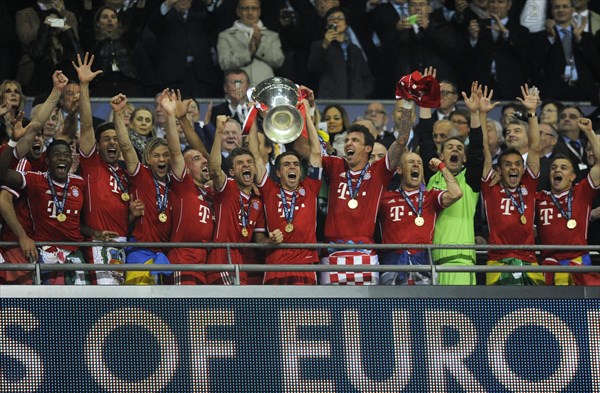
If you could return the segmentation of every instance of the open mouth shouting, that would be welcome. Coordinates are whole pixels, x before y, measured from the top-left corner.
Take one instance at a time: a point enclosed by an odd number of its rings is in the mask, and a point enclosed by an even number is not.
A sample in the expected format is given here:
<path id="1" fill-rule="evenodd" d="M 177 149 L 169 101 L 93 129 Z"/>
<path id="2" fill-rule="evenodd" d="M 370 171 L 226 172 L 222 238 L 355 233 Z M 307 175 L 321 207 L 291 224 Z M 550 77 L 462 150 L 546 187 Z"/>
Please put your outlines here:
<path id="1" fill-rule="evenodd" d="M 563 180 L 563 175 L 559 173 L 556 173 L 552 178 L 552 183 L 554 187 L 555 188 L 559 188 Z"/>
<path id="2" fill-rule="evenodd" d="M 456 153 L 452 153 L 449 159 L 449 162 L 452 164 L 458 164 L 459 162 L 459 155 Z"/>
<path id="3" fill-rule="evenodd" d="M 250 169 L 246 169 L 242 170 L 242 177 L 245 182 L 251 182 L 252 180 L 252 173 Z"/>
<path id="4" fill-rule="evenodd" d="M 58 163 L 56 167 L 56 176 L 61 179 L 66 178 L 68 174 L 69 168 L 69 167 L 67 164 L 63 163 Z"/>
<path id="5" fill-rule="evenodd" d="M 347 158 L 352 158 L 354 156 L 355 152 L 352 148 L 349 148 L 345 150 L 345 154 Z"/>

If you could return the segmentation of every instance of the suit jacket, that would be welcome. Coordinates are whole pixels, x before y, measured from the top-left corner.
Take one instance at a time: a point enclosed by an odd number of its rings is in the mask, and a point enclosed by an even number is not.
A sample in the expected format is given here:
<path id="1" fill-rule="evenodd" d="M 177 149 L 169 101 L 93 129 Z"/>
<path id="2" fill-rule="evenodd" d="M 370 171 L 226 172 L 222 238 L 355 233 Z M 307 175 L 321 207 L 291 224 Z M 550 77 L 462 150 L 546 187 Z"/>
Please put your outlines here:
<path id="1" fill-rule="evenodd" d="M 595 46 L 594 37 L 589 33 L 583 31 L 581 40 L 578 44 L 572 39 L 573 53 L 578 75 L 578 80 L 573 87 L 568 85 L 563 78 L 566 62 L 564 57 L 563 48 L 559 33 L 555 26 L 555 39 L 552 45 L 548 39 L 546 31 L 533 34 L 532 57 L 533 80 L 547 98 L 598 102 L 598 87 L 595 83 L 600 73 L 600 54 Z"/>
<path id="2" fill-rule="evenodd" d="M 589 18 L 588 22 L 590 26 L 591 32 L 591 34 L 595 35 L 599 30 L 600 32 L 600 14 L 597 13 L 590 10 L 589 9 L 588 15 L 589 13 Z"/>
<path id="3" fill-rule="evenodd" d="M 163 16 L 158 7 L 152 14 L 148 21 L 148 26 L 155 35 L 159 45 L 155 50 L 158 58 L 156 68 L 160 84 L 166 86 L 178 83 L 185 82 L 185 70 L 188 66 L 188 56 L 193 56 L 192 66 L 195 72 L 196 78 L 210 85 L 218 79 L 210 55 L 210 48 L 207 31 L 211 28 L 205 10 L 201 8 L 197 9 L 189 9 L 186 20 L 172 7 L 167 14 Z"/>
<path id="4" fill-rule="evenodd" d="M 584 149 L 582 154 L 582 158 L 580 158 L 570 150 L 560 133 L 553 151 L 553 157 L 559 154 L 567 156 L 575 165 L 576 178 L 575 182 L 579 182 L 581 180 L 586 176 L 588 172 L 587 168 L 581 169 L 578 164 L 582 163 L 586 165 L 585 159 L 586 155 Z M 587 139 L 582 132 L 580 138 L 584 148 L 587 144 Z"/>
<path id="5" fill-rule="evenodd" d="M 312 43 L 309 57 L 307 65 L 309 71 L 315 74 L 319 78 L 318 93 L 318 98 L 343 99 L 364 99 L 370 96 L 373 90 L 375 81 L 366 62 L 360 49 L 352 43 L 348 43 L 348 60 L 345 60 L 342 48 L 339 42 L 332 42 L 326 50 L 322 46 L 322 41 L 317 41 Z"/>
<path id="6" fill-rule="evenodd" d="M 507 40 L 500 34 L 495 42 L 491 30 L 491 19 L 480 21 L 480 32 L 476 45 L 472 46 L 467 38 L 464 53 L 464 57 L 466 69 L 462 74 L 470 79 L 463 82 L 463 87 L 475 80 L 483 84 L 494 88 L 494 97 L 500 99 L 513 99 L 520 94 L 520 86 L 528 80 L 529 43 L 530 35 L 528 29 L 520 25 L 518 20 L 509 19 L 505 27 L 510 31 Z M 495 77 L 490 74 L 492 62 L 495 62 Z"/>
<path id="7" fill-rule="evenodd" d="M 276 32 L 265 29 L 261 31 L 262 37 L 258 48 L 253 57 L 248 50 L 249 41 L 245 33 L 240 30 L 234 26 L 220 33 L 218 37 L 217 49 L 219 65 L 223 71 L 237 68 L 241 68 L 247 72 L 252 84 L 257 84 L 266 79 L 274 76 L 274 71 L 282 65 L 284 61 L 284 55 L 282 51 L 279 36 Z"/>
<path id="8" fill-rule="evenodd" d="M 226 101 L 212 108 L 212 109 L 210 122 L 214 125 L 216 125 L 216 119 L 218 115 L 222 115 L 229 116 L 233 119 L 237 120 L 242 126 L 245 119 L 240 119 L 236 111 L 232 116 L 231 110 L 229 108 L 229 103 Z"/>

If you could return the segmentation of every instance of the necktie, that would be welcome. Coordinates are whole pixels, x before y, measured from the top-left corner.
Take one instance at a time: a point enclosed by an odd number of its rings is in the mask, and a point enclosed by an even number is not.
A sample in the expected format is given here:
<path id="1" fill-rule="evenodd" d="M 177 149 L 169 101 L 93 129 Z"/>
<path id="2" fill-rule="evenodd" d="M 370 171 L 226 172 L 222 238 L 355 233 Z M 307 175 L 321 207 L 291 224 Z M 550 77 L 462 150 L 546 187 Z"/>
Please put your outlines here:
<path id="1" fill-rule="evenodd" d="M 580 161 L 582 157 L 581 147 L 580 143 L 577 141 L 572 140 L 568 142 L 568 143 Z"/>
<path id="2" fill-rule="evenodd" d="M 562 28 L 563 37 L 561 41 L 562 42 L 564 57 L 565 55 L 565 60 L 567 64 L 571 64 L 573 60 L 573 53 L 572 46 L 571 31 L 567 28 L 563 29 Z"/>

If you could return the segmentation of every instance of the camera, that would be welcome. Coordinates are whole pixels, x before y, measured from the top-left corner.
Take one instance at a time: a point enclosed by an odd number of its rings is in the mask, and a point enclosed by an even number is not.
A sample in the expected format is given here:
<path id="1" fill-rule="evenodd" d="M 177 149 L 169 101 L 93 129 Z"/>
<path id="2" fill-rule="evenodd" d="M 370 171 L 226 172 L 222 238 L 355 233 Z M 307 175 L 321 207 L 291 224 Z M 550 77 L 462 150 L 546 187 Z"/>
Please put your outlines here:
<path id="1" fill-rule="evenodd" d="M 332 30 L 337 31 L 337 24 L 333 23 L 332 23 L 327 26 L 328 31 L 329 30 Z"/>
<path id="2" fill-rule="evenodd" d="M 53 19 L 49 19 L 50 25 L 51 27 L 56 28 L 63 28 L 65 25 L 65 21 L 64 19 L 54 18 Z"/>

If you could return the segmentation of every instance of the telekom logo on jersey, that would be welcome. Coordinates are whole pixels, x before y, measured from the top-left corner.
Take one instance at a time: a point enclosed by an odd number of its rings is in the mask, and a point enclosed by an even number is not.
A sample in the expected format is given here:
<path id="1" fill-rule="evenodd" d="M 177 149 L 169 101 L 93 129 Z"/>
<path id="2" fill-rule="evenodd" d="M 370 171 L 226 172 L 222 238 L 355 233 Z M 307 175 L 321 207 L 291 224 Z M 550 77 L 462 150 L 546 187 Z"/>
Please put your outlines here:
<path id="1" fill-rule="evenodd" d="M 500 205 L 501 210 L 503 211 L 502 215 L 511 215 L 511 212 L 515 210 L 515 207 L 509 198 L 502 198 Z M 527 205 L 525 203 L 524 205 L 525 209 L 527 209 Z"/>

